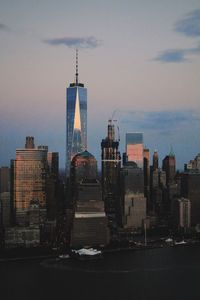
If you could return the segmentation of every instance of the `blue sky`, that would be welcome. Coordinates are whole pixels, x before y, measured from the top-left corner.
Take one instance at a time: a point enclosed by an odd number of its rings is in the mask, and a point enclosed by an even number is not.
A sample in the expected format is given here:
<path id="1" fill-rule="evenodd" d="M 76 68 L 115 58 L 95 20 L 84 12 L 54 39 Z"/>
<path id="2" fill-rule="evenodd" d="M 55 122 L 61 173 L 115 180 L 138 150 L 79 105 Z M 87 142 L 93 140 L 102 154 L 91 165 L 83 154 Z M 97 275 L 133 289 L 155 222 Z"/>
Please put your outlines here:
<path id="1" fill-rule="evenodd" d="M 60 152 L 60 166 L 64 167 L 65 155 L 65 90 L 69 83 L 74 81 L 75 65 L 75 48 L 79 47 L 79 69 L 80 79 L 88 89 L 88 149 L 100 160 L 100 141 L 106 136 L 107 122 L 114 110 L 120 132 L 120 149 L 124 151 L 124 136 L 127 131 L 143 131 L 145 144 L 152 152 L 157 149 L 160 155 L 160 160 L 168 153 L 172 144 L 177 158 L 178 167 L 182 168 L 183 164 L 200 152 L 200 90 L 199 86 L 200 70 L 200 0 L 105 0 L 99 1 L 93 0 L 57 0 L 20 0 L 16 1 L 0 0 L 0 68 L 0 166 L 9 164 L 10 159 L 15 157 L 15 148 L 24 147 L 25 135 L 34 135 L 36 144 L 47 144 L 50 150 Z"/>

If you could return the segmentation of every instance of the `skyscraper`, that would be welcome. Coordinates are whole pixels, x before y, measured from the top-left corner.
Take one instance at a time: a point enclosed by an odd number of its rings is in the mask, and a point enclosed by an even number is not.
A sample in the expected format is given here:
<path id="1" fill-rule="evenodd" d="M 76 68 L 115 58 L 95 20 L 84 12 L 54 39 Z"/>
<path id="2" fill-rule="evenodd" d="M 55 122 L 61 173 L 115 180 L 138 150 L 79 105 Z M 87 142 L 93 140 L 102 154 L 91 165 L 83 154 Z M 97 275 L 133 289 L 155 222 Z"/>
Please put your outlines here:
<path id="1" fill-rule="evenodd" d="M 176 173 L 176 164 L 175 153 L 174 155 L 172 148 L 170 152 L 163 160 L 163 164 L 162 168 L 166 173 L 166 179 L 167 185 L 169 185 L 174 182 L 175 177 Z"/>
<path id="2" fill-rule="evenodd" d="M 126 133 L 126 149 L 127 161 L 129 162 L 131 161 L 136 163 L 138 167 L 143 169 L 143 134 L 141 133 Z"/>
<path id="3" fill-rule="evenodd" d="M 66 176 L 69 177 L 70 168 L 70 164 L 72 159 L 74 155 L 85 150 L 87 147 L 87 90 L 82 83 L 79 83 L 78 76 L 78 52 L 76 49 L 76 67 L 75 82 L 70 84 L 70 85 L 66 90 Z"/>
<path id="4" fill-rule="evenodd" d="M 115 226 L 120 223 L 120 216 L 121 212 L 120 201 L 120 191 L 119 193 L 120 186 L 119 181 L 120 183 L 120 176 L 121 158 L 120 153 L 118 149 L 119 145 L 119 141 L 116 140 L 115 135 L 115 130 L 114 125 L 111 120 L 109 120 L 107 137 L 101 141 L 102 156 L 101 154 L 102 160 L 102 179 L 103 199 L 105 203 L 105 210 L 110 222 L 111 227 Z"/>
<path id="5" fill-rule="evenodd" d="M 41 209 L 46 209 L 46 185 L 47 163 L 47 152 L 48 150 L 44 148 L 38 149 L 34 147 L 34 137 L 26 137 L 26 144 L 24 149 L 16 149 L 16 159 L 11 161 L 11 176 L 12 185 L 11 183 L 12 206 L 14 217 L 17 224 L 22 226 L 26 225 L 27 221 L 27 216 L 31 201 L 38 201 Z"/>

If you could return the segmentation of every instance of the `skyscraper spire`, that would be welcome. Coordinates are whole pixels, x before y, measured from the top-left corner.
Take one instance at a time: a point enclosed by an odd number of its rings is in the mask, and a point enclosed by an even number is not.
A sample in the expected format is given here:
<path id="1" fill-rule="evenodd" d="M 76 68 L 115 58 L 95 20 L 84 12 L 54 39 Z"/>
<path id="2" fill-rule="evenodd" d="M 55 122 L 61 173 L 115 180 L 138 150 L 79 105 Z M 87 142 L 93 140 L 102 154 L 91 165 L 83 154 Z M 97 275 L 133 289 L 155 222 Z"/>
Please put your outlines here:
<path id="1" fill-rule="evenodd" d="M 76 85 L 78 85 L 78 49 L 76 49 L 76 75 L 75 73 L 76 77 Z"/>

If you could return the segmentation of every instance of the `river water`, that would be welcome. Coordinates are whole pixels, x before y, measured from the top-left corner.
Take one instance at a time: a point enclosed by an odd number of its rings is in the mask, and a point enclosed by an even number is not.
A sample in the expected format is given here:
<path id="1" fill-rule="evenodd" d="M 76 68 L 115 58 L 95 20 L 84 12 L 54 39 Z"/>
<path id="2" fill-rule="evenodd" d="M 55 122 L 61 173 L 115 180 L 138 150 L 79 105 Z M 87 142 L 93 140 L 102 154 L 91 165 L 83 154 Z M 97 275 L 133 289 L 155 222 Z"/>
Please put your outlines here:
<path id="1" fill-rule="evenodd" d="M 138 251 L 128 251 L 106 254 L 102 260 L 88 262 L 69 259 L 61 262 L 54 259 L 38 260 L 19 262 L 8 262 L 0 264 L 0 299 L 5 300 L 10 299 L 15 300 L 32 299 L 36 300 L 45 299 L 70 299 L 74 300 L 78 299 L 125 300 L 132 299 L 137 300 L 150 300 L 165 299 L 176 300 L 183 299 L 200 300 L 200 246 L 188 247 L 181 246 L 176 248 L 151 249 Z"/>

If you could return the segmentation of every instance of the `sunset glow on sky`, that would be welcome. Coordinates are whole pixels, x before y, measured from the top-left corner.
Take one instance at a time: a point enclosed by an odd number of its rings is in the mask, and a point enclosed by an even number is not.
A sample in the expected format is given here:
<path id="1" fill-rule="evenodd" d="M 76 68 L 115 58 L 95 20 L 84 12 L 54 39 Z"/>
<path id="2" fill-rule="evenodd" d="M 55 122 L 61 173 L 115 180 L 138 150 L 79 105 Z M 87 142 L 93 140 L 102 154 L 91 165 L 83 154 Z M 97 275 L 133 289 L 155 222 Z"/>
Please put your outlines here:
<path id="1" fill-rule="evenodd" d="M 200 0 L 97 0 L 56 0 L 20 0 L 16 1 L 0 0 L 0 133 L 0 166 L 9 165 L 11 159 L 15 157 L 15 150 L 24 146 L 25 136 L 35 136 L 35 144 L 49 145 L 50 151 L 58 151 L 60 156 L 60 167 L 64 167 L 65 159 L 65 146 L 66 88 L 75 78 L 75 49 L 79 47 L 79 78 L 88 90 L 88 149 L 100 161 L 100 144 L 107 131 L 107 122 L 113 113 L 120 130 L 120 150 L 125 152 L 125 132 L 142 132 L 144 136 L 144 145 L 150 148 L 152 157 L 154 149 L 158 150 L 160 161 L 168 154 L 172 144 L 179 168 L 183 168 L 183 164 L 197 155 L 200 151 L 200 19 Z"/>

